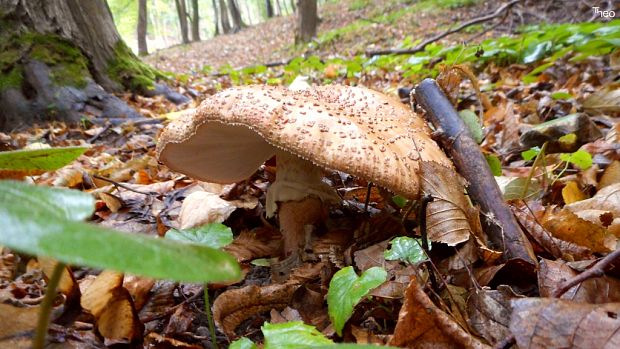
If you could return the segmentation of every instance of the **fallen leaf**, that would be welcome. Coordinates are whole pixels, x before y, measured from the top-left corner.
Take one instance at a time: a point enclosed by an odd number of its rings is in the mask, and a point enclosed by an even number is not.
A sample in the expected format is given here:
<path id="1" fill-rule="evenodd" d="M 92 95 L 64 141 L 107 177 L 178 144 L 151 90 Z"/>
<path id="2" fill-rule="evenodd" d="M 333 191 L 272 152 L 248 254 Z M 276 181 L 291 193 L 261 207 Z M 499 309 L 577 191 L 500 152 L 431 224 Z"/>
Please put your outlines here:
<path id="1" fill-rule="evenodd" d="M 227 201 L 222 199 L 216 194 L 204 191 L 196 191 L 187 196 L 183 202 L 179 218 L 181 230 L 200 226 L 212 223 L 223 223 L 237 207 Z"/>

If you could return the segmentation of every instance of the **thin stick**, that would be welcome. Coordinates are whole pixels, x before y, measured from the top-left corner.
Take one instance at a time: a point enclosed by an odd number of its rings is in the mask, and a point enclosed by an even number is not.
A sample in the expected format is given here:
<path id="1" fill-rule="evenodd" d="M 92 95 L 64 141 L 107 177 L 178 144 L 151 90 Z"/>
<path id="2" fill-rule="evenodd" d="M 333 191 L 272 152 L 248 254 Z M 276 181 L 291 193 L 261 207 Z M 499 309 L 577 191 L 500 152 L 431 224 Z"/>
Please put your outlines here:
<path id="1" fill-rule="evenodd" d="M 368 182 L 367 189 L 367 191 L 364 206 L 364 212 L 367 213 L 370 200 L 371 191 L 373 186 L 373 184 L 372 182 Z"/>
<path id="2" fill-rule="evenodd" d="M 599 261 L 592 267 L 571 279 L 570 279 L 565 282 L 553 293 L 553 297 L 560 297 L 572 287 L 581 283 L 590 278 L 603 276 L 607 267 L 612 263 L 620 259 L 620 249 L 616 249 L 616 250 L 609 254 L 605 257 Z"/>
<path id="3" fill-rule="evenodd" d="M 40 313 L 37 321 L 37 325 L 35 335 L 33 339 L 33 349 L 43 349 L 45 345 L 45 341 L 48 330 L 50 317 L 53 307 L 53 303 L 57 293 L 56 290 L 66 266 L 63 262 L 58 262 L 54 268 L 52 274 L 49 279 L 48 282 L 44 297 L 41 304 Z"/>
<path id="4" fill-rule="evenodd" d="M 454 33 L 458 32 L 470 26 L 491 20 L 495 18 L 503 12 L 522 0 L 513 0 L 498 8 L 497 10 L 490 14 L 484 16 L 478 17 L 463 23 L 459 26 L 432 37 L 424 41 L 412 49 L 395 49 L 372 51 L 367 51 L 365 55 L 371 57 L 378 55 L 397 54 L 395 55 L 410 54 L 414 54 L 423 51 L 426 46 Z"/>
<path id="5" fill-rule="evenodd" d="M 107 178 L 97 175 L 93 175 L 94 178 L 110 183 L 116 187 L 118 187 L 137 193 L 145 195 L 156 195 L 159 193 L 155 192 L 145 192 L 134 189 L 122 183 L 117 182 Z"/>

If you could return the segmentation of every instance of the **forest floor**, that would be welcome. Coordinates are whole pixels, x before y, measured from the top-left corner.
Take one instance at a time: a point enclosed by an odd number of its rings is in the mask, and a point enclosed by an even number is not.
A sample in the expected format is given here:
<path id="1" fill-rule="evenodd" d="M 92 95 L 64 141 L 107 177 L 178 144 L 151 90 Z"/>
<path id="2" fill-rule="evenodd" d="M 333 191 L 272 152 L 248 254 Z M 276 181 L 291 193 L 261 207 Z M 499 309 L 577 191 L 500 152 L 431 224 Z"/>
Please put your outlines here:
<path id="1" fill-rule="evenodd" d="M 250 340 L 270 348 L 326 345 L 335 342 L 435 348 L 489 348 L 512 336 L 520 348 L 543 342 L 545 347 L 576 347 L 586 341 L 589 347 L 613 347 L 620 342 L 620 269 L 598 264 L 606 256 L 617 257 L 620 238 L 620 52 L 620 22 L 597 19 L 583 1 L 571 8 L 562 0 L 526 1 L 408 55 L 363 55 L 368 51 L 392 48 L 414 48 L 422 41 L 476 17 L 488 15 L 507 3 L 471 0 L 349 0 L 329 2 L 319 10 L 322 20 L 317 39 L 306 45 L 293 44 L 294 18 L 283 17 L 206 41 L 164 49 L 145 58 L 148 63 L 173 74 L 168 82 L 193 101 L 178 107 L 160 96 L 151 98 L 130 94 L 120 96 L 147 118 L 104 120 L 88 114 L 78 126 L 55 123 L 0 135 L 0 178 L 16 178 L 42 185 L 38 187 L 0 180 L 0 222 L 45 235 L 49 227 L 57 227 L 58 234 L 28 250 L 32 254 L 57 255 L 76 265 L 63 276 L 53 322 L 48 335 L 52 348 L 95 348 L 132 342 L 134 347 L 192 349 L 213 348 L 211 315 L 217 328 L 216 345 L 226 348 L 236 338 L 235 348 L 254 348 Z M 296 269 L 283 262 L 278 220 L 265 218 L 266 192 L 278 169 L 271 159 L 246 180 L 227 185 L 202 182 L 172 170 L 158 162 L 157 146 L 163 128 L 224 88 L 254 84 L 286 86 L 302 75 L 313 85 L 360 85 L 394 96 L 428 77 L 435 78 L 467 124 L 502 192 L 524 233 L 512 240 L 489 229 L 496 217 L 482 215 L 464 199 L 457 174 L 433 167 L 425 182 L 436 201 L 421 206 L 345 173 L 326 171 L 324 179 L 343 199 L 314 230 Z M 27 348 L 54 261 L 14 252 L 0 246 L 0 324 L 0 347 Z M 175 282 L 169 279 L 221 280 L 226 266 L 239 273 L 240 279 L 207 284 L 208 305 L 203 298 L 204 284 Z M 215 248 L 205 252 L 197 247 L 166 250 L 168 239 L 185 240 Z M 422 247 L 421 217 L 430 217 L 425 229 L 432 248 Z M 88 220 L 90 225 L 59 218 L 57 212 Z M 241 266 L 226 264 L 217 249 L 223 249 Z M 45 168 L 27 168 L 42 158 L 55 160 Z M 46 186 L 76 189 L 45 195 Z M 111 272 L 107 269 L 150 275 L 155 279 Z M 224 103 L 247 111 L 255 105 Z M 132 233 L 126 241 L 110 230 Z M 26 167 L 9 171 L 4 166 L 24 163 Z M 21 214 L 6 221 L 6 211 Z M 282 109 L 298 107 L 281 100 Z M 586 281 L 574 279 L 593 270 Z M 401 93 L 401 101 L 410 102 L 408 93 Z M 209 224 L 216 217 L 226 225 Z"/>

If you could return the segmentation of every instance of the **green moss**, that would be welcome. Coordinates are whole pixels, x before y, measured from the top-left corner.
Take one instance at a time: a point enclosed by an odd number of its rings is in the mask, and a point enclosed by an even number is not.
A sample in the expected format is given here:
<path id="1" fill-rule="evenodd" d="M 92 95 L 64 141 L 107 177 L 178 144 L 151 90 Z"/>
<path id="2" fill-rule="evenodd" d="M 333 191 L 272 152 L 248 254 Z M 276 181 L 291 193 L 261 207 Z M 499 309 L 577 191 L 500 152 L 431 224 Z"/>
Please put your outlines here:
<path id="1" fill-rule="evenodd" d="M 8 73 L 4 73 L 0 74 L 0 91 L 2 91 L 11 88 L 20 88 L 23 80 L 23 72 L 21 67 L 13 67 Z"/>
<path id="2" fill-rule="evenodd" d="M 133 54 L 131 50 L 127 47 L 123 41 L 119 41 L 115 48 L 115 58 L 108 63 L 108 73 L 111 78 L 121 84 L 126 88 L 138 92 L 143 92 L 152 89 L 155 81 L 158 79 L 165 79 L 164 73 L 146 64 Z"/>
<path id="3" fill-rule="evenodd" d="M 52 80 L 55 84 L 62 85 L 69 85 L 79 87 L 85 86 L 86 82 L 85 77 L 89 76 L 88 61 L 79 49 L 69 42 L 55 35 L 46 35 L 30 32 L 20 34 L 13 32 L 7 38 L 0 46 L 0 78 L 4 80 L 9 79 L 9 75 L 12 74 L 11 81 L 15 82 L 15 76 L 22 76 L 21 69 L 16 69 L 21 59 L 32 59 L 40 61 L 46 64 L 50 67 Z"/>

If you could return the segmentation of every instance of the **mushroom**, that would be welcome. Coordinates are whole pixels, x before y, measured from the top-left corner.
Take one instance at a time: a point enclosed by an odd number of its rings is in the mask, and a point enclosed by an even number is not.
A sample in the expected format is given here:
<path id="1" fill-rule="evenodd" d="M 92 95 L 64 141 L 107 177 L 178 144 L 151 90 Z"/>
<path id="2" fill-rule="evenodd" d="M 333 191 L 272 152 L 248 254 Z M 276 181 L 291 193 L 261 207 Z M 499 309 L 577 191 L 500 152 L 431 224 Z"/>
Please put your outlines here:
<path id="1" fill-rule="evenodd" d="M 193 115 L 186 115 L 170 123 L 161 134 L 157 150 L 160 161 L 171 169 L 204 181 L 223 183 L 232 183 L 248 178 L 267 160 L 275 155 L 277 166 L 276 180 L 267 191 L 266 214 L 271 217 L 277 212 L 286 255 L 294 253 L 303 245 L 305 237 L 304 225 L 313 224 L 324 216 L 327 206 L 341 201 L 336 192 L 322 180 L 322 169 L 338 170 L 367 180 L 413 200 L 420 196 L 419 161 L 430 161 L 452 168 L 451 162 L 430 137 L 430 130 L 423 120 L 398 100 L 366 88 L 334 85 L 329 85 L 296 91 L 274 86 L 247 86 L 228 89 L 205 100 Z"/>

